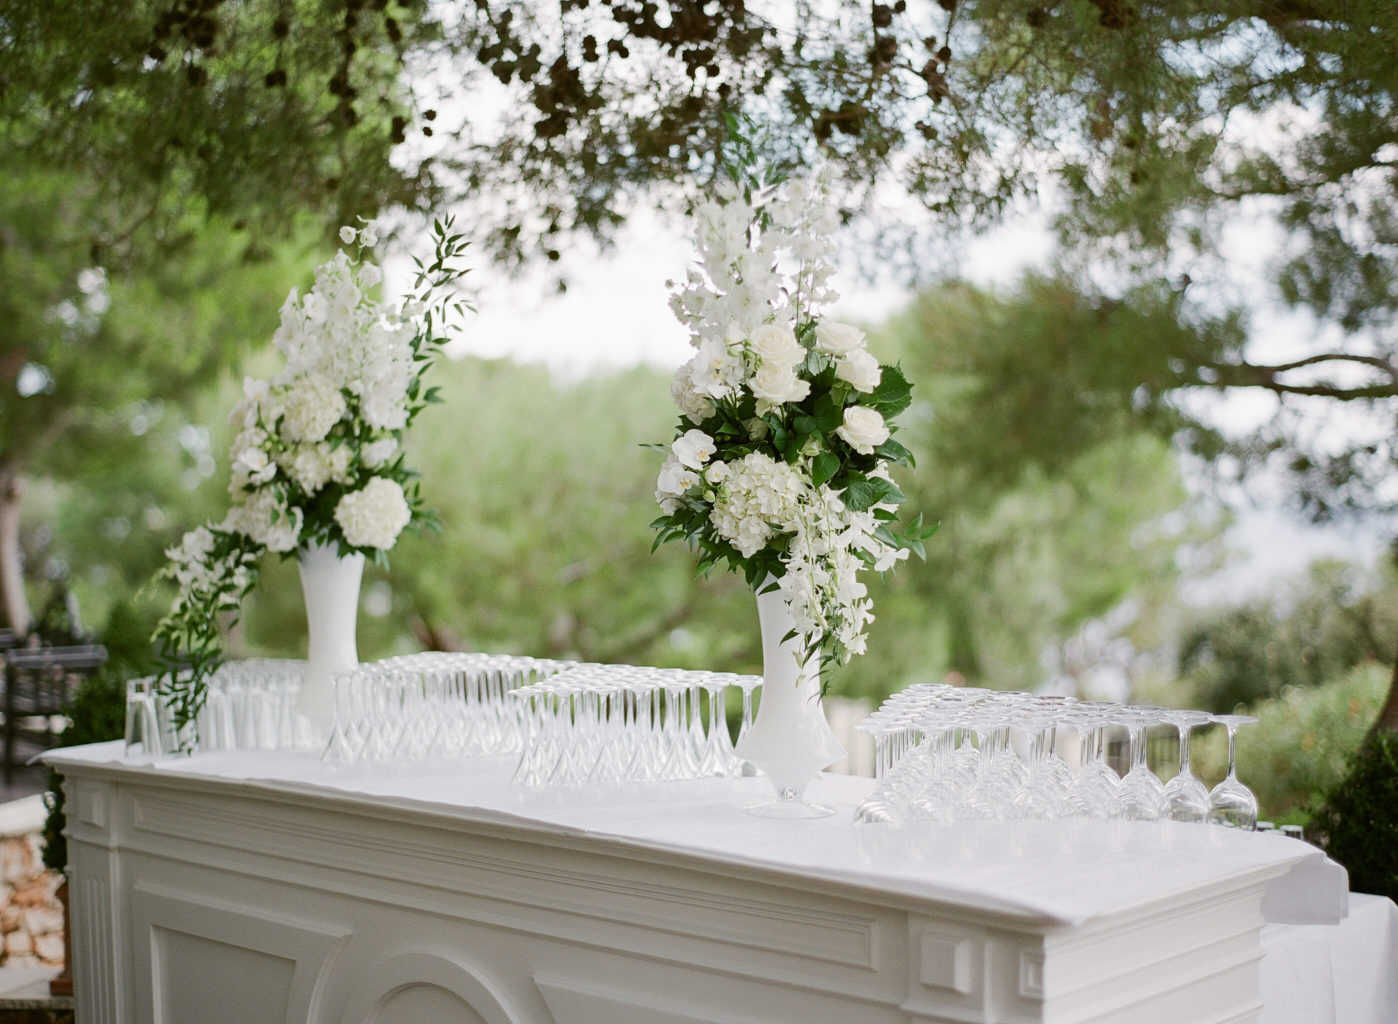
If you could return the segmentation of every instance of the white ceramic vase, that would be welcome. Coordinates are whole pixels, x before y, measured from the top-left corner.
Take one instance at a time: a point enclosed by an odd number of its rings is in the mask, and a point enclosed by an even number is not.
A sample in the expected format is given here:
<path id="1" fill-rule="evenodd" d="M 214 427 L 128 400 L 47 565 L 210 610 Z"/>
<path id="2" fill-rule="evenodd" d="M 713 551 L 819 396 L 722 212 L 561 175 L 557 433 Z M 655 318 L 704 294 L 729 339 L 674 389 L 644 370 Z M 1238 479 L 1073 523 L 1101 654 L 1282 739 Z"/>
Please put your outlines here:
<path id="1" fill-rule="evenodd" d="M 334 714 L 334 694 L 330 679 L 333 673 L 351 670 L 357 667 L 356 622 L 364 559 L 362 554 L 340 557 L 335 546 L 317 545 L 298 549 L 298 560 L 307 617 L 308 649 L 305 679 L 294 708 L 318 726 L 328 728 Z"/>
<path id="2" fill-rule="evenodd" d="M 776 588 L 756 594 L 763 648 L 763 681 L 757 717 L 736 748 L 736 755 L 762 770 L 776 791 L 776 800 L 747 807 L 751 813 L 773 817 L 817 817 L 834 813 L 833 809 L 804 801 L 805 788 L 823 769 L 847 754 L 828 725 L 821 702 L 818 655 L 802 662 L 797 638 L 782 642 L 795 624 L 782 592 Z M 769 577 L 761 589 L 766 590 L 774 581 Z"/>

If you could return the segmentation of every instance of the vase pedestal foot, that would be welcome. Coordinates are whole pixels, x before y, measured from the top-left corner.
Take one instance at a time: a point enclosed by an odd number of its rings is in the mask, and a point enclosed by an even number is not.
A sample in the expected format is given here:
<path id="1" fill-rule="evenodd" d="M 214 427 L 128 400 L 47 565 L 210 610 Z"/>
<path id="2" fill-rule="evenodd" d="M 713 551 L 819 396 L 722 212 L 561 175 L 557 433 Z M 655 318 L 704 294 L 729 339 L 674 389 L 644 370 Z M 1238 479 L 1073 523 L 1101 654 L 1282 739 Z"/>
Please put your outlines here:
<path id="1" fill-rule="evenodd" d="M 782 820 L 797 820 L 827 817 L 835 814 L 837 809 L 824 805 L 806 802 L 801 796 L 790 790 L 785 790 L 772 800 L 750 804 L 744 807 L 745 812 L 756 816 Z"/>
<path id="2" fill-rule="evenodd" d="M 836 813 L 835 808 L 807 801 L 804 795 L 809 778 L 800 784 L 772 782 L 775 793 L 773 799 L 750 804 L 743 807 L 746 813 L 766 818 L 792 820 L 817 818 L 830 816 Z"/>

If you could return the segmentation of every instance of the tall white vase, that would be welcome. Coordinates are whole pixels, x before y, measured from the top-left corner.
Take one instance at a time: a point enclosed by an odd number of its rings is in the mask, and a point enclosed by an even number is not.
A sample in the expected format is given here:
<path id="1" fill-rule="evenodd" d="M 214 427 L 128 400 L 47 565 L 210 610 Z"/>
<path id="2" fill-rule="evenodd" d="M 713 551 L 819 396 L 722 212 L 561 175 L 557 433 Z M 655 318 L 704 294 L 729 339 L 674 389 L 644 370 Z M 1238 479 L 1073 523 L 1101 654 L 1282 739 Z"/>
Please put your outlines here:
<path id="1" fill-rule="evenodd" d="M 805 802 L 804 793 L 810 782 L 824 768 L 847 754 L 828 725 L 821 702 L 818 655 L 801 662 L 798 639 L 782 640 L 795 626 L 783 594 L 774 589 L 756 596 L 763 647 L 763 683 L 757 717 L 734 752 L 763 771 L 776 790 L 776 800 L 747 808 L 751 813 L 773 817 L 816 817 L 834 813 L 833 809 Z M 769 576 L 762 589 L 774 582 Z"/>
<path id="2" fill-rule="evenodd" d="M 296 704 L 296 711 L 307 716 L 317 725 L 328 728 L 334 714 L 334 697 L 331 674 L 357 668 L 356 622 L 364 559 L 362 553 L 340 558 L 335 546 L 316 546 L 298 549 L 298 560 L 307 617 L 308 650 L 305 680 Z"/>

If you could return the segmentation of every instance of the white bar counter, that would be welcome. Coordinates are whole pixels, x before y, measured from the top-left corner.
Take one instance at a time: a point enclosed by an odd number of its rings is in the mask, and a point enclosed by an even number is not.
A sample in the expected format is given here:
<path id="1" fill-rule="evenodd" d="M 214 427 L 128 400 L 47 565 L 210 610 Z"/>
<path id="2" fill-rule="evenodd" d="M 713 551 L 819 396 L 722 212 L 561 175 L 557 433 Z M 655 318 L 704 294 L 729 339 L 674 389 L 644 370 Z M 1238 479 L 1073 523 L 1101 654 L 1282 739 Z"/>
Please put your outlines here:
<path id="1" fill-rule="evenodd" d="M 1260 1020 L 1259 973 L 1264 922 L 1330 924 L 1344 916 L 1345 874 L 1310 845 L 1284 837 L 1170 823 L 1024 822 L 902 829 L 854 825 L 851 812 L 872 782 L 826 775 L 813 784 L 811 798 L 839 807 L 837 817 L 793 822 L 751 817 L 741 807 L 767 797 L 765 779 L 717 780 L 597 790 L 522 792 L 509 786 L 509 760 L 332 768 L 305 754 L 239 752 L 150 762 L 125 760 L 119 743 L 52 751 L 45 758 L 66 780 L 78 1020 L 87 1024 L 434 1024 L 1032 1024 L 1241 1024 Z"/>

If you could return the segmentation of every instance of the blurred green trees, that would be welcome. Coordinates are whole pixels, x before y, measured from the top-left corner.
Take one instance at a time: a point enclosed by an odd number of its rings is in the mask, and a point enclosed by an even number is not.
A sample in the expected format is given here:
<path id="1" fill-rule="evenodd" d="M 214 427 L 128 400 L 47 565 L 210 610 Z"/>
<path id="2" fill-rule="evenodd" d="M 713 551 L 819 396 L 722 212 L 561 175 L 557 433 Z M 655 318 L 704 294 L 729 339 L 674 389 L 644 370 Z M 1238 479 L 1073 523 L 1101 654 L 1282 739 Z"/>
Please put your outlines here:
<path id="1" fill-rule="evenodd" d="M 1199 707 L 1222 714 L 1294 688 L 1313 688 L 1345 679 L 1355 667 L 1391 663 L 1393 647 L 1398 643 L 1398 582 L 1389 577 L 1374 578 L 1347 564 L 1318 560 L 1302 575 L 1277 582 L 1270 590 L 1246 602 L 1196 611 L 1186 627 L 1179 646 L 1180 695 Z"/>

